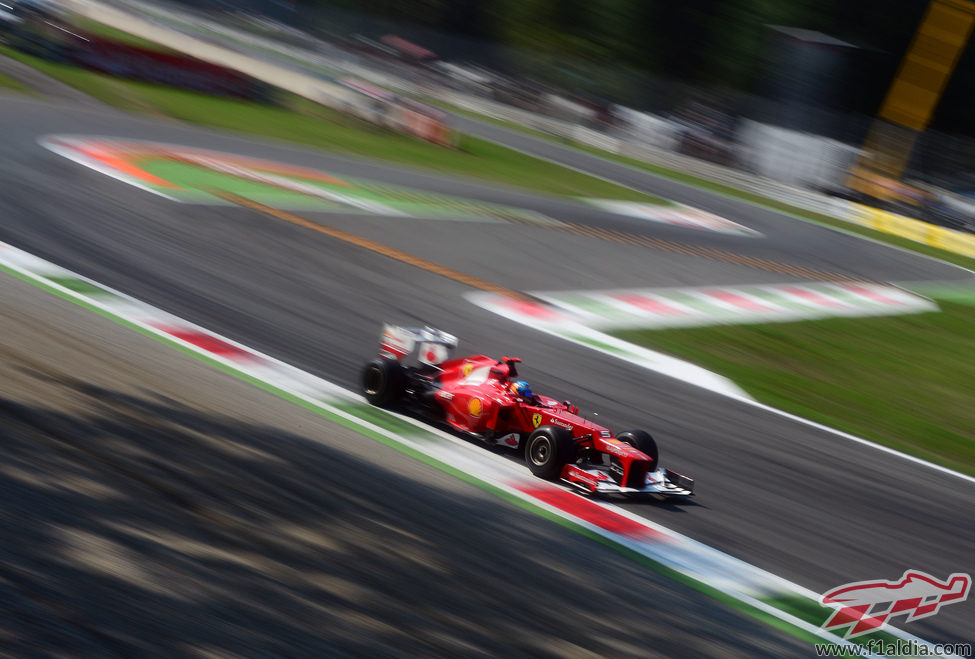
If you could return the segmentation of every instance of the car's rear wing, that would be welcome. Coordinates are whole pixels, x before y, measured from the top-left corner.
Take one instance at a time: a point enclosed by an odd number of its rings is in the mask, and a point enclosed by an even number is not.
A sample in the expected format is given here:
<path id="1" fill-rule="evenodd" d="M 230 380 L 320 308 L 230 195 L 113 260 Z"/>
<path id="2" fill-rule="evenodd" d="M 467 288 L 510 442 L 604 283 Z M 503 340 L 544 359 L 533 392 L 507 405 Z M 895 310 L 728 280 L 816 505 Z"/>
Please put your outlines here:
<path id="1" fill-rule="evenodd" d="M 400 361 L 415 350 L 418 361 L 424 364 L 437 365 L 448 359 L 449 351 L 457 347 L 458 342 L 456 337 L 445 332 L 430 327 L 420 328 L 407 328 L 393 325 L 385 324 L 383 330 L 380 343 L 379 356 Z"/>

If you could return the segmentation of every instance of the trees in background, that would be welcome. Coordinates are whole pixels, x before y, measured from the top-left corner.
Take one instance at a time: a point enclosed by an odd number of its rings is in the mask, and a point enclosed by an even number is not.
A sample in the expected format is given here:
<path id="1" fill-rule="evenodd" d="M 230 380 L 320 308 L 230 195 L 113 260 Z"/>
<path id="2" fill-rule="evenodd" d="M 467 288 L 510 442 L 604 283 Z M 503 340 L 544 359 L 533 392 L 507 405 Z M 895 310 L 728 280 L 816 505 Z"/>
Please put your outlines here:
<path id="1" fill-rule="evenodd" d="M 691 86 L 718 86 L 744 92 L 761 92 L 768 65 L 770 24 L 817 30 L 858 47 L 855 70 L 849 70 L 843 93 L 850 100 L 848 109 L 871 114 L 881 100 L 930 0 L 745 0 L 375 0 L 369 4 L 354 0 L 298 0 L 300 8 L 336 8 L 352 12 L 366 12 L 374 18 L 452 36 L 454 40 L 424 45 L 449 57 L 478 60 L 523 75 L 588 93 L 632 102 L 639 93 L 633 77 L 639 75 Z M 948 88 L 950 104 L 937 115 L 953 125 L 941 127 L 957 130 L 971 106 L 975 89 L 958 81 Z M 975 53 L 966 53 L 956 76 L 961 82 L 975 79 Z M 458 46 L 465 40 L 478 46 Z"/>

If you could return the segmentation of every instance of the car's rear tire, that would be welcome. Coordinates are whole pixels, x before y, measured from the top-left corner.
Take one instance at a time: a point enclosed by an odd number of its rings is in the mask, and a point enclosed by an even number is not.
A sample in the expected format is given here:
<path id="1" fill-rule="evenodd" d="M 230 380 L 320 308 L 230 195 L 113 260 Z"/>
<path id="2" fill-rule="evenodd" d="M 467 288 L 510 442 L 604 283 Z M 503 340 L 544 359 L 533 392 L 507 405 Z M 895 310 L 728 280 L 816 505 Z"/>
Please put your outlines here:
<path id="1" fill-rule="evenodd" d="M 366 365 L 362 372 L 361 380 L 362 392 L 369 403 L 381 407 L 395 407 L 401 400 L 405 391 L 406 379 L 405 368 L 397 361 L 390 359 L 378 358 Z"/>
<path id="2" fill-rule="evenodd" d="M 615 438 L 626 443 L 647 455 L 651 458 L 651 462 L 650 471 L 656 469 L 659 456 L 658 448 L 656 443 L 652 436 L 647 432 L 643 430 L 632 430 L 619 433 Z"/>
<path id="3" fill-rule="evenodd" d="M 525 446 L 525 457 L 527 465 L 535 476 L 548 480 L 553 480 L 559 476 L 564 466 L 575 459 L 575 444 L 571 432 L 566 429 L 556 426 L 542 426 L 533 432 L 528 439 Z"/>

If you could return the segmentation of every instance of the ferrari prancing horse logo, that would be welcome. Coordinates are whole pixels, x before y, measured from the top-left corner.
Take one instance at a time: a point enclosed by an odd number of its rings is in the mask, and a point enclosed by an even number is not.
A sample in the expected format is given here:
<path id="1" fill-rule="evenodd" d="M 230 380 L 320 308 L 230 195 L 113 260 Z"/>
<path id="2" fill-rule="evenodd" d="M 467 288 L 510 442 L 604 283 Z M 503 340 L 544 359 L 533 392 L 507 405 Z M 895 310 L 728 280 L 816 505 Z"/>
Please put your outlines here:
<path id="1" fill-rule="evenodd" d="M 469 412 L 472 416 L 477 417 L 482 413 L 482 401 L 478 398 L 472 398 L 469 402 L 468 408 Z"/>
<path id="2" fill-rule="evenodd" d="M 473 364 L 471 363 L 465 363 L 462 369 L 462 372 L 465 377 L 469 375 L 472 372 L 473 368 Z"/>
<path id="3" fill-rule="evenodd" d="M 535 413 L 532 417 L 533 428 L 538 428 L 542 421 L 542 415 L 539 413 Z"/>

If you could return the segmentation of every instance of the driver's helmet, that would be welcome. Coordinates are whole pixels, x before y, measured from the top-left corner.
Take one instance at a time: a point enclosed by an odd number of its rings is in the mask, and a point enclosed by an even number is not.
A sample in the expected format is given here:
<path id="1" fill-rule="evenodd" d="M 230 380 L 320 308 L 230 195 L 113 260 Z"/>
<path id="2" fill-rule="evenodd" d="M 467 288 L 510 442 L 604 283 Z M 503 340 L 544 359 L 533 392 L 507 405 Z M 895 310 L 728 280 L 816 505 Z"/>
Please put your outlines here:
<path id="1" fill-rule="evenodd" d="M 530 385 L 524 381 L 517 381 L 510 384 L 510 388 L 511 392 L 519 397 L 528 400 L 530 400 L 534 397 Z"/>

